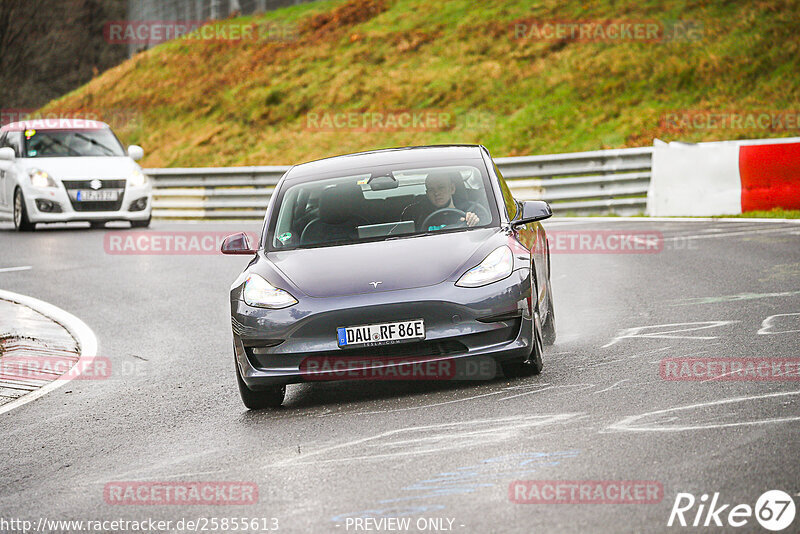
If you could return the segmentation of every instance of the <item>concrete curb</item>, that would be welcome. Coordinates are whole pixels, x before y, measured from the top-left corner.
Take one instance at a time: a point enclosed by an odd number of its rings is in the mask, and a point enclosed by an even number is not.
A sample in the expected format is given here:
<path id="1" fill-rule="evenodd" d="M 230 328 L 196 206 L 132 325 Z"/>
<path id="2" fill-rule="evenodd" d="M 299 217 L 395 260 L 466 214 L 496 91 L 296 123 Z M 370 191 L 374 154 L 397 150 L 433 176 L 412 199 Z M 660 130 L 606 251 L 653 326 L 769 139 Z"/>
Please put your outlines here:
<path id="1" fill-rule="evenodd" d="M 3 290 L 0 290 L 0 298 L 28 307 L 45 316 L 65 328 L 78 344 L 80 355 L 73 367 L 80 369 L 87 369 L 97 355 L 98 346 L 97 339 L 93 331 L 83 322 L 73 315 L 49 303 L 27 296 Z M 69 378 L 57 378 L 38 389 L 22 396 L 15 400 L 0 406 L 0 414 L 3 414 L 39 398 L 71 381 L 79 375 L 71 373 Z"/>

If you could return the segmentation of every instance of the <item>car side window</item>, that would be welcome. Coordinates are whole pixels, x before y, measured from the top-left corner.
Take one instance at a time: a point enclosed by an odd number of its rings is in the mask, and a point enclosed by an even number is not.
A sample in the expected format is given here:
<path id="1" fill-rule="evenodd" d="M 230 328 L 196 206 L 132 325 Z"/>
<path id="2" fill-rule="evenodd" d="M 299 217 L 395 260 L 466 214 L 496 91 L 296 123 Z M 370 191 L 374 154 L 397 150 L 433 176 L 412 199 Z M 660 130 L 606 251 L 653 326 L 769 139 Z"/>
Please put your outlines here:
<path id="1" fill-rule="evenodd" d="M 8 132 L 7 135 L 4 146 L 8 146 L 14 149 L 17 158 L 23 157 L 22 156 L 21 133 L 17 132 Z"/>
<path id="2" fill-rule="evenodd" d="M 493 163 L 495 173 L 496 173 L 501 189 L 507 212 L 510 220 L 514 220 L 517 216 L 517 204 L 513 196 L 507 183 L 503 177 L 497 165 Z"/>

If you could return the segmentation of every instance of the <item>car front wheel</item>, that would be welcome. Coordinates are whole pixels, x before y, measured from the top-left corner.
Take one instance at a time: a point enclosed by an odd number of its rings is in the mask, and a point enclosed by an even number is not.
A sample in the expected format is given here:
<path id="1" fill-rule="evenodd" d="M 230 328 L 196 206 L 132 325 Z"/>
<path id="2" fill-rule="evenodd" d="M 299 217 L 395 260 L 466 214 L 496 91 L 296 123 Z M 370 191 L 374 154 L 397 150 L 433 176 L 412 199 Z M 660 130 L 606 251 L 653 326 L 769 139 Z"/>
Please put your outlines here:
<path id="1" fill-rule="evenodd" d="M 533 316 L 533 330 L 531 342 L 531 353 L 528 358 L 521 362 L 514 362 L 504 363 L 502 366 L 504 374 L 510 377 L 522 377 L 536 375 L 540 374 L 543 368 L 543 331 L 541 317 L 537 306 Z"/>
<path id="2" fill-rule="evenodd" d="M 553 345 L 556 341 L 557 336 L 556 331 L 555 314 L 554 310 L 552 289 L 549 279 L 547 284 L 548 294 L 548 314 L 543 326 L 543 339 L 544 345 Z"/>
<path id="3" fill-rule="evenodd" d="M 18 187 L 15 191 L 14 200 L 13 216 L 15 228 L 18 231 L 31 231 L 35 230 L 35 224 L 30 222 L 27 212 L 22 191 Z"/>
<path id="4" fill-rule="evenodd" d="M 241 376 L 238 364 L 235 363 L 238 387 L 241 398 L 245 406 L 251 410 L 256 410 L 280 406 L 284 400 L 286 389 L 285 385 L 273 387 L 265 390 L 252 390 L 245 384 Z"/>

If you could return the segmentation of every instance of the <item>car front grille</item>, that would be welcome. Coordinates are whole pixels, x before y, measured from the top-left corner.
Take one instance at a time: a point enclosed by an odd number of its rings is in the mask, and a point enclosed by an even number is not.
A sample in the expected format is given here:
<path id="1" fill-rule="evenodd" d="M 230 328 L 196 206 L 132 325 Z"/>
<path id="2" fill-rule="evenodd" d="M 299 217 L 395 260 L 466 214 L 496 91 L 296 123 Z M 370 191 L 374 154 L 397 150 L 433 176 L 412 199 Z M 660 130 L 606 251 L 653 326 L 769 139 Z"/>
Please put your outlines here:
<path id="1" fill-rule="evenodd" d="M 441 356 L 466 352 L 468 348 L 462 343 L 455 340 L 445 340 L 443 341 L 429 341 L 389 344 L 370 347 L 363 347 L 352 349 L 343 349 L 314 353 L 313 356 L 344 358 L 351 357 L 356 358 L 371 357 L 384 358 Z"/>
<path id="2" fill-rule="evenodd" d="M 92 189 L 91 184 L 92 180 L 61 180 L 67 190 Z M 124 189 L 126 185 L 126 179 L 101 179 L 102 185 L 101 189 Z"/>
<path id="3" fill-rule="evenodd" d="M 118 199 L 115 201 L 78 201 L 75 197 L 77 190 L 93 190 L 90 183 L 94 180 L 63 180 L 62 182 L 67 190 L 71 205 L 75 211 L 84 212 L 119 211 L 123 204 L 126 179 L 101 179 L 102 185 L 99 190 L 108 190 L 113 189 L 118 191 Z"/>
<path id="4" fill-rule="evenodd" d="M 122 198 L 115 202 L 101 201 L 84 201 L 80 202 L 73 199 L 70 199 L 73 209 L 80 212 L 96 212 L 115 211 L 119 211 L 122 205 Z"/>
<path id="5" fill-rule="evenodd" d="M 264 355 L 254 353 L 253 347 L 245 347 L 246 354 L 252 365 L 257 368 L 267 369 L 281 361 L 285 361 L 293 357 L 310 357 L 316 359 L 329 358 L 333 360 L 365 359 L 428 358 L 466 353 L 468 349 L 462 342 L 452 340 L 412 342 L 348 349 L 340 349 L 300 354 L 283 353 Z"/>

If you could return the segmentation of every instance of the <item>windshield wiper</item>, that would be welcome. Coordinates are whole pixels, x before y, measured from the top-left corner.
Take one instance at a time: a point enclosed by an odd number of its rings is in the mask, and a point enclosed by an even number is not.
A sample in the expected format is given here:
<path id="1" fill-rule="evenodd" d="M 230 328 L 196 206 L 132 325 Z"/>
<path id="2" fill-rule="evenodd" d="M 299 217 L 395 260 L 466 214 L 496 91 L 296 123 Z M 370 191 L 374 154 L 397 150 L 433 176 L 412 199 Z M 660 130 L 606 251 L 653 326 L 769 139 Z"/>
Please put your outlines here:
<path id="1" fill-rule="evenodd" d="M 50 137 L 45 140 L 49 142 L 48 148 L 55 144 L 56 144 L 65 148 L 74 155 L 78 156 L 82 156 L 82 154 L 76 150 L 70 147 L 58 139 L 53 137 Z"/>
<path id="2" fill-rule="evenodd" d="M 424 232 L 426 233 L 421 233 L 389 237 L 383 241 L 388 241 L 395 240 L 411 238 L 435 235 L 440 232 Z"/>
<path id="3" fill-rule="evenodd" d="M 85 140 L 99 147 L 107 152 L 108 154 L 113 156 L 116 155 L 114 150 L 94 139 L 84 135 L 80 133 L 74 133 L 75 137 Z"/>

